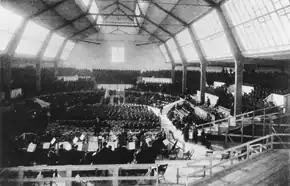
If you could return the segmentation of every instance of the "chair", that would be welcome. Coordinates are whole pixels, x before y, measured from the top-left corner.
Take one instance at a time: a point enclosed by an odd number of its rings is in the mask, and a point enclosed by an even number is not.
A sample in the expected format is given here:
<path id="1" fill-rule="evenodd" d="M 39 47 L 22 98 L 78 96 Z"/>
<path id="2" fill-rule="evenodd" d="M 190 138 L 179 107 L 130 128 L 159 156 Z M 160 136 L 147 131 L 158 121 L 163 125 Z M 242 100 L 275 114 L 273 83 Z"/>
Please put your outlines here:
<path id="1" fill-rule="evenodd" d="M 183 159 L 186 160 L 191 160 L 191 158 L 192 156 L 195 151 L 194 150 L 190 150 L 185 153 L 183 153 Z"/>
<path id="2" fill-rule="evenodd" d="M 158 168 L 158 180 L 160 181 L 161 180 L 165 181 L 165 179 L 164 175 L 167 169 L 168 165 L 169 164 L 165 164 L 163 165 L 159 165 Z"/>

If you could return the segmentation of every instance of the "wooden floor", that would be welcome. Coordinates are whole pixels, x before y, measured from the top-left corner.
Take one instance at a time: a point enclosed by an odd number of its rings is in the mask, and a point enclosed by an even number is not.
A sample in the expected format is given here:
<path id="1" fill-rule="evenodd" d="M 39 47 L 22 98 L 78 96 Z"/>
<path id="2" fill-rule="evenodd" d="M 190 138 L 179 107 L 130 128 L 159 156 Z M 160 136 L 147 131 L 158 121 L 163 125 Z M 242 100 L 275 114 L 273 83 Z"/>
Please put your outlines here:
<path id="1" fill-rule="evenodd" d="M 231 186 L 235 185 L 246 186 L 279 186 L 290 186 L 290 150 L 275 150 L 254 158 L 253 159 L 239 165 L 237 165 L 232 168 L 227 170 L 220 173 L 215 174 L 214 176 L 207 179 L 201 180 L 202 181 L 191 185 L 198 186 L 206 186 L 204 185 L 213 186 Z"/>

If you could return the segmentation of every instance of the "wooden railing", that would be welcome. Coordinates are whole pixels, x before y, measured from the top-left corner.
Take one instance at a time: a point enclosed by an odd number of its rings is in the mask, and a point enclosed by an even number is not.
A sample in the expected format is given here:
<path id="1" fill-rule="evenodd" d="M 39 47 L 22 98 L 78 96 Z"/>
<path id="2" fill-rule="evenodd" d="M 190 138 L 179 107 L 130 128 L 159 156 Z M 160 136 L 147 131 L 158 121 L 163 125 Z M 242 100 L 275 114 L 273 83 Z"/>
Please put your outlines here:
<path id="1" fill-rule="evenodd" d="M 284 141 L 282 141 L 280 137 L 282 136 L 290 138 L 290 134 L 272 134 L 265 136 L 243 144 L 227 149 L 219 153 L 217 153 L 206 159 L 203 159 L 209 162 L 205 167 L 194 172 L 186 175 L 182 175 L 179 177 L 186 177 L 187 180 L 193 177 L 200 176 L 200 174 L 205 175 L 211 176 L 213 173 L 215 168 L 221 167 L 226 168 L 232 167 L 234 165 L 240 163 L 242 159 L 246 160 L 254 157 L 261 154 L 262 153 L 268 152 L 269 150 L 273 150 L 275 145 L 281 145 L 285 144 L 290 145 L 290 143 L 288 140 Z M 195 167 L 195 165 L 189 165 L 189 167 Z M 212 163 L 216 160 L 220 160 L 215 163 Z M 278 140 L 274 139 L 276 138 L 280 139 Z M 199 159 L 198 161 L 204 161 Z M 217 157 L 220 156 L 222 157 Z M 192 184 L 195 182 L 191 183 Z"/>
<path id="2" fill-rule="evenodd" d="M 16 182 L 19 186 L 23 183 L 42 183 L 46 182 L 53 183 L 65 183 L 66 186 L 71 186 L 73 182 L 77 182 L 100 181 L 112 181 L 112 185 L 118 185 L 118 181 L 125 180 L 156 180 L 156 184 L 157 186 L 159 181 L 158 179 L 158 175 L 150 176 L 151 170 L 154 169 L 158 172 L 158 164 L 118 164 L 114 165 L 80 165 L 76 166 L 72 165 L 60 166 L 44 166 L 22 167 L 14 167 L 1 170 L 2 174 L 6 172 L 17 172 L 19 178 L 7 179 L 1 179 L 2 183 Z M 30 171 L 36 172 L 41 174 L 41 172 L 50 171 L 55 171 L 57 169 L 58 175 L 62 175 L 61 177 L 35 178 L 24 178 L 24 173 Z M 111 176 L 100 176 L 86 177 L 72 176 L 72 173 L 76 171 L 79 173 L 86 171 L 99 171 L 103 170 L 109 171 Z M 119 171 L 122 170 L 140 170 L 140 169 L 149 171 L 143 176 L 119 176 Z"/>
<path id="3" fill-rule="evenodd" d="M 215 121 L 202 124 L 197 126 L 197 127 L 202 129 L 207 128 L 209 128 L 209 131 L 212 132 L 212 130 L 216 131 L 217 131 L 217 134 L 225 133 L 229 131 L 224 131 L 221 130 L 221 126 L 222 124 L 226 124 L 227 126 L 227 130 L 231 127 L 232 124 L 239 125 L 249 124 L 245 122 L 251 122 L 255 120 L 255 119 L 262 118 L 264 123 L 265 123 L 266 117 L 272 116 L 277 114 L 281 114 L 282 112 L 283 106 L 274 106 L 276 107 L 265 108 L 241 114 L 234 117 L 221 119 Z M 273 112 L 274 108 L 278 110 L 278 112 Z M 216 129 L 214 130 L 214 128 L 218 128 Z"/>
<path id="4" fill-rule="evenodd" d="M 0 185 L 11 182 L 16 183 L 20 186 L 24 183 L 53 183 L 57 184 L 59 183 L 64 184 L 67 186 L 71 186 L 73 182 L 81 182 L 110 181 L 110 185 L 119 186 L 119 181 L 126 180 L 134 180 L 138 182 L 138 180 L 153 180 L 156 185 L 160 183 L 158 174 L 151 176 L 150 174 L 153 169 L 158 173 L 159 165 L 169 164 L 174 164 L 174 161 L 164 161 L 157 164 L 127 164 L 105 165 L 80 165 L 76 166 L 72 165 L 60 166 L 47 166 L 19 167 L 5 168 L 0 171 Z M 182 161 L 183 165 L 179 165 L 175 163 L 176 172 L 176 182 L 173 184 L 180 184 L 180 180 L 184 177 L 185 181 L 186 186 L 191 178 L 197 178 L 199 179 L 206 176 L 210 176 L 214 173 L 218 172 L 220 168 L 228 168 L 234 165 L 268 151 L 274 149 L 276 145 L 289 144 L 290 134 L 276 134 L 274 133 L 263 137 L 219 152 L 215 152 L 208 157 L 201 159 Z M 61 177 L 53 177 L 41 178 L 43 177 L 30 178 L 24 177 L 25 173 L 29 171 L 38 173 L 50 171 L 56 171 Z M 109 172 L 108 176 L 86 176 L 82 177 L 78 176 L 73 176 L 73 173 L 77 172 L 79 174 L 86 171 L 99 171 L 101 170 L 105 170 Z M 122 170 L 139 170 L 141 169 L 147 171 L 147 173 L 140 176 L 124 176 L 118 174 Z M 185 168 L 192 170 L 187 174 L 180 174 L 181 170 Z M 6 173 L 15 173 L 14 177 L 5 177 Z M 287 139 L 283 141 L 280 137 L 287 137 Z"/>

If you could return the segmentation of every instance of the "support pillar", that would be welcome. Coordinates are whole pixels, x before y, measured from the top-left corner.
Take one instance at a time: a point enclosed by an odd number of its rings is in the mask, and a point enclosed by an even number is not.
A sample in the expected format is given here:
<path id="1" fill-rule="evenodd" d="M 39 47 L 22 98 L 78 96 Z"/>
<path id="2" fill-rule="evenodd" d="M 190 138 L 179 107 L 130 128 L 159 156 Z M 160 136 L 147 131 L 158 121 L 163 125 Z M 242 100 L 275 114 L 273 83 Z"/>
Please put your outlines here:
<path id="1" fill-rule="evenodd" d="M 243 76 L 243 67 L 244 67 L 243 63 L 236 63 L 235 66 L 235 94 L 234 92 L 235 97 L 234 110 L 235 115 L 238 115 L 242 113 L 242 94 Z"/>
<path id="2" fill-rule="evenodd" d="M 177 50 L 179 54 L 183 65 L 183 69 L 182 84 L 182 93 L 185 94 L 187 89 L 187 62 L 184 54 L 176 38 L 176 36 L 172 36 L 174 42 L 176 46 Z"/>
<path id="3" fill-rule="evenodd" d="M 45 52 L 48 46 L 50 40 L 51 40 L 53 33 L 51 30 L 46 37 L 44 41 L 42 46 L 37 55 L 36 66 L 35 65 L 36 71 L 36 90 L 39 94 L 41 91 L 41 63 Z"/>
<path id="4" fill-rule="evenodd" d="M 171 73 L 172 82 L 174 85 L 175 81 L 175 64 L 174 59 L 172 55 L 170 50 L 169 49 L 168 45 L 165 43 L 164 44 L 165 48 L 169 57 L 172 68 Z"/>
<path id="5" fill-rule="evenodd" d="M 201 63 L 200 66 L 200 100 L 201 104 L 204 104 L 205 103 L 205 99 L 206 85 L 206 75 L 207 63 Z"/>
<path id="6" fill-rule="evenodd" d="M 182 92 L 184 95 L 187 91 L 187 66 L 185 65 L 183 65 L 183 69 L 182 80 Z"/>
<path id="7" fill-rule="evenodd" d="M 194 28 L 188 27 L 189 35 L 190 35 L 195 49 L 197 53 L 200 60 L 200 101 L 202 104 L 205 102 L 205 98 L 206 80 L 206 71 L 208 62 L 205 57 L 204 53 L 201 47 L 200 41 L 197 38 Z"/>
<path id="8" fill-rule="evenodd" d="M 58 74 L 58 65 L 61 59 L 61 56 L 66 45 L 68 41 L 68 39 L 66 39 L 62 44 L 55 58 L 54 63 L 54 75 L 57 76 Z"/>
<path id="9" fill-rule="evenodd" d="M 10 100 L 11 94 L 11 70 L 12 58 L 7 55 L 3 55 L 0 60 L 1 66 L 1 92 L 4 92 L 4 99 L 6 100 Z"/>
<path id="10" fill-rule="evenodd" d="M 17 48 L 19 44 L 23 34 L 28 22 L 28 19 L 23 19 L 19 26 L 15 32 L 16 33 L 12 38 L 8 44 L 6 51 L 7 51 L 3 58 L 2 62 L 4 68 L 3 68 L 5 79 L 5 100 L 10 100 L 11 98 L 11 68 L 13 60 L 14 55 Z"/>
<path id="11" fill-rule="evenodd" d="M 175 84 L 175 65 L 172 65 L 171 72 L 172 85 L 173 84 Z"/>
<path id="12" fill-rule="evenodd" d="M 234 112 L 234 116 L 238 115 L 242 113 L 242 93 L 243 77 L 243 73 L 244 63 L 245 59 L 243 55 L 235 37 L 231 29 L 228 21 L 220 5 L 216 5 L 215 8 L 220 19 L 221 23 L 222 26 L 228 41 L 235 63 L 235 95 Z"/>

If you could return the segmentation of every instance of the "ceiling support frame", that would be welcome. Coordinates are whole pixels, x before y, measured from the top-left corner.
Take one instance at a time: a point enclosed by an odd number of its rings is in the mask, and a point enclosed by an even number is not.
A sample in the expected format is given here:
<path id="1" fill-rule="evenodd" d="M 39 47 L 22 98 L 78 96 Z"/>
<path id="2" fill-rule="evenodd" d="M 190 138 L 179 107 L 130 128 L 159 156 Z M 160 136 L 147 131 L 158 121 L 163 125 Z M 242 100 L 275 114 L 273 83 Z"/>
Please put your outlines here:
<path id="1" fill-rule="evenodd" d="M 156 6 L 159 10 L 161 10 L 167 14 L 168 15 L 169 15 L 178 21 L 184 26 L 187 26 L 187 23 L 180 18 L 176 16 L 176 15 L 171 12 L 168 11 L 161 6 L 157 3 L 156 2 L 152 2 L 152 4 Z"/>
<path id="2" fill-rule="evenodd" d="M 66 22 L 62 25 L 52 30 L 55 32 L 69 25 L 71 25 L 76 21 L 90 14 L 88 14 L 88 13 L 90 9 L 91 5 L 92 6 L 92 2 L 88 7 L 88 8 L 86 12 L 84 12 L 75 18 Z M 101 10 L 105 10 L 110 7 L 116 4 L 117 3 L 113 3 L 109 5 L 101 9 Z M 90 0 L 92 1 L 94 0 Z"/>
<path id="3" fill-rule="evenodd" d="M 48 11 L 53 10 L 55 10 L 53 9 L 61 5 L 62 4 L 63 4 L 68 1 L 71 1 L 69 0 L 64 0 L 60 1 L 54 4 L 50 5 L 46 4 L 48 3 L 41 2 L 47 6 L 47 7 L 42 10 L 41 10 L 38 12 L 34 14 L 27 17 L 27 19 L 32 19 Z"/>
<path id="4" fill-rule="evenodd" d="M 154 37 L 160 41 L 160 42 L 164 43 L 164 41 L 160 38 L 154 34 L 150 32 L 142 26 L 140 25 L 137 19 L 136 20 L 137 24 L 140 29 L 146 32 L 150 35 Z M 131 19 L 133 18 L 131 18 L 121 9 L 120 9 L 128 18 L 129 19 L 134 22 L 135 21 Z"/>
<path id="5" fill-rule="evenodd" d="M 149 22 L 155 26 L 160 29 L 167 34 L 171 36 L 174 35 L 172 33 L 165 29 L 161 26 L 151 20 L 146 16 L 142 14 L 142 11 L 141 13 L 142 17 L 147 21 Z M 133 13 L 134 13 L 134 11 L 130 9 L 130 8 L 125 5 L 121 3 L 118 3 L 121 5 L 125 8 L 127 9 Z"/>

